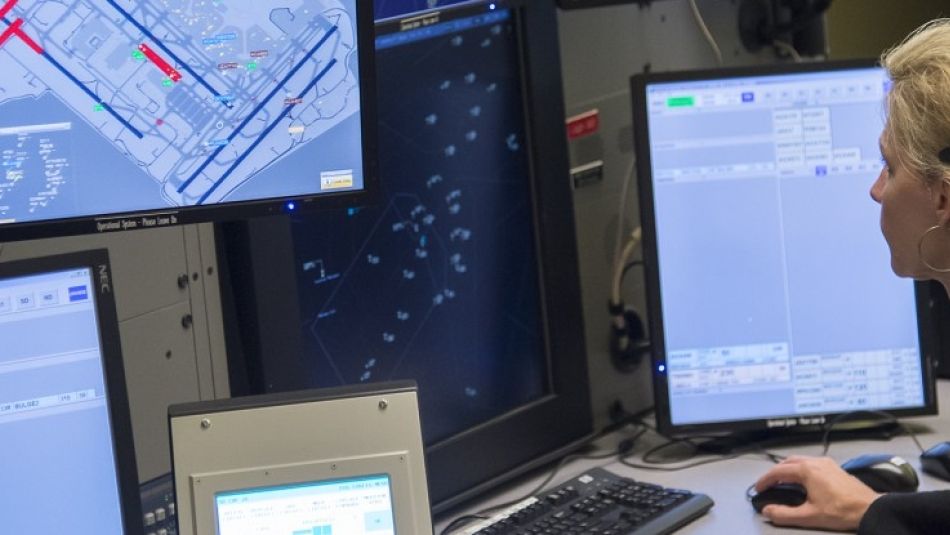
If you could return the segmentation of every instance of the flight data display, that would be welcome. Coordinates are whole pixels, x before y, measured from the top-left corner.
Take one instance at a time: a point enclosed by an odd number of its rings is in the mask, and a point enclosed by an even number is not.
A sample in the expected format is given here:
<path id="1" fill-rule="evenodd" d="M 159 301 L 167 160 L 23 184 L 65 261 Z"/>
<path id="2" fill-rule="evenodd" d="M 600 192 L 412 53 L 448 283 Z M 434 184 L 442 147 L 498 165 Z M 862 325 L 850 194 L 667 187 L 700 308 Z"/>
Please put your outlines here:
<path id="1" fill-rule="evenodd" d="M 0 399 L 0 456 L 3 460 L 4 498 L 0 502 L 5 533 L 50 533 L 72 531 L 87 534 L 119 535 L 123 530 L 102 350 L 95 304 L 95 288 L 90 268 L 29 275 L 0 280 Z M 72 514 L 77 510 L 93 512 L 78 529 Z"/>
<path id="2" fill-rule="evenodd" d="M 379 83 L 380 160 L 383 201 L 379 206 L 298 217 L 293 226 L 307 386 L 316 387 L 410 378 L 418 382 L 424 439 L 430 444 L 542 397 L 547 392 L 547 369 L 541 317 L 541 303 L 518 38 L 513 11 L 484 5 L 440 11 L 419 28 L 405 29 L 397 23 L 379 27 L 377 39 Z M 299 386 L 300 377 L 286 377 L 281 359 L 299 357 L 268 355 L 267 363 L 270 391 Z"/>
<path id="3" fill-rule="evenodd" d="M 215 500 L 217 531 L 218 535 L 391 535 L 395 534 L 391 481 L 387 474 L 350 479 L 314 482 L 276 487 L 246 489 L 217 494 Z"/>
<path id="4" fill-rule="evenodd" d="M 362 140 L 355 0 L 241 0 L 189 1 L 71 0 L 56 2 L 0 0 L 0 224 L 358 190 L 363 188 Z"/>
<path id="5" fill-rule="evenodd" d="M 888 248 L 879 230 L 880 209 L 867 194 L 881 168 L 878 138 L 883 127 L 883 104 L 888 82 L 882 68 L 869 68 L 725 79 L 649 84 L 647 100 L 667 380 L 672 423 L 688 424 L 768 418 L 803 415 L 865 410 L 889 410 L 925 406 L 925 388 L 913 281 L 897 278 L 890 268 Z"/>

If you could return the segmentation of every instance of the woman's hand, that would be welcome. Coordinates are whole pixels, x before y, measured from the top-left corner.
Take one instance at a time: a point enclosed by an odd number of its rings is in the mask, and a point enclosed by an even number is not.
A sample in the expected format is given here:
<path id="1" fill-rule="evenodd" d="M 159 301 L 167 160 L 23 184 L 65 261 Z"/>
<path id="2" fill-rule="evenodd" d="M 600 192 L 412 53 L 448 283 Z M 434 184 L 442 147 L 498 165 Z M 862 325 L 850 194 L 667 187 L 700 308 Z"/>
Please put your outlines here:
<path id="1" fill-rule="evenodd" d="M 795 483 L 803 485 L 807 492 L 806 502 L 799 506 L 768 505 L 761 511 L 774 525 L 846 531 L 856 530 L 863 516 L 871 504 L 880 495 L 846 472 L 833 459 L 792 456 L 774 467 L 756 482 L 755 489 L 761 491 L 777 483 Z"/>

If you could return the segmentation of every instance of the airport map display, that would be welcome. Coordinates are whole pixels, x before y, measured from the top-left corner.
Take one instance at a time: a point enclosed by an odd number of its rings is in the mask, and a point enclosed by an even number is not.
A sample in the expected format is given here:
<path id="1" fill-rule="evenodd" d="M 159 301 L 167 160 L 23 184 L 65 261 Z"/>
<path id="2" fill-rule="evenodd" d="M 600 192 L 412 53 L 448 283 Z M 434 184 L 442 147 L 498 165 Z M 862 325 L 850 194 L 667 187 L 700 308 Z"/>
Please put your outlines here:
<path id="1" fill-rule="evenodd" d="M 0 181 L 0 222 L 26 221 L 361 189 L 362 171 L 358 61 L 356 53 L 355 0 L 230 0 L 188 1 L 70 0 L 59 2 L 0 0 Z"/>

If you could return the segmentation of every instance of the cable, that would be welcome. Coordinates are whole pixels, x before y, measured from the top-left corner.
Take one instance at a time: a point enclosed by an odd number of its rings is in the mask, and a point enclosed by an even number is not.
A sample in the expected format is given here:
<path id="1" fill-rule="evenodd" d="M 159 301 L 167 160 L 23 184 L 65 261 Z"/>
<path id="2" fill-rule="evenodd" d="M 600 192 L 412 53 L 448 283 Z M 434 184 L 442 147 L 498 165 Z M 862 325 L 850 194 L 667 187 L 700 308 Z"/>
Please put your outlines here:
<path id="1" fill-rule="evenodd" d="M 822 442 L 823 446 L 822 452 L 822 456 L 826 456 L 830 448 L 830 437 L 835 425 L 857 415 L 872 415 L 880 417 L 886 422 L 892 423 L 900 428 L 904 433 L 908 434 L 921 452 L 925 451 L 917 437 L 915 432 L 908 426 L 901 422 L 893 415 L 887 412 L 872 410 L 857 410 L 839 414 L 831 420 L 825 426 Z"/>
<path id="2" fill-rule="evenodd" d="M 625 278 L 628 272 L 633 268 L 639 266 L 644 266 L 644 262 L 641 260 L 635 260 L 627 263 L 623 269 L 621 275 L 621 282 Z"/>
<path id="3" fill-rule="evenodd" d="M 557 464 L 543 480 L 530 491 L 517 498 L 479 511 L 475 513 L 460 517 L 454 520 L 439 533 L 442 535 L 446 535 L 460 526 L 456 525 L 467 520 L 480 520 L 490 518 L 493 512 L 510 507 L 540 493 L 566 464 L 571 461 L 581 459 L 604 459 L 625 454 L 634 444 L 628 439 L 621 442 L 616 449 L 607 452 L 591 454 L 570 454 L 561 458 Z"/>
<path id="4" fill-rule="evenodd" d="M 718 65 L 721 66 L 724 64 L 723 55 L 719 46 L 705 22 L 695 0 L 688 0 L 693 14 L 697 24 L 700 28 L 716 57 Z"/>
<path id="5" fill-rule="evenodd" d="M 776 39 L 777 40 L 773 40 L 772 45 L 776 48 L 785 52 L 792 58 L 794 62 L 799 63 L 803 62 L 803 58 L 793 46 L 787 42 Z"/>
<path id="6" fill-rule="evenodd" d="M 611 289 L 611 302 L 613 306 L 622 308 L 623 302 L 621 295 L 622 283 L 624 268 L 633 252 L 642 239 L 642 228 L 638 227 L 631 232 L 628 242 L 623 248 L 621 253 L 615 264 Z"/>
<path id="7" fill-rule="evenodd" d="M 531 491 L 516 499 L 484 509 L 475 513 L 462 516 L 451 521 L 439 534 L 445 535 L 458 528 L 460 523 L 475 520 L 483 520 L 489 518 L 492 512 L 514 505 L 541 492 L 551 481 L 565 464 L 572 460 L 583 459 L 604 459 L 616 456 L 622 457 L 632 450 L 636 440 L 645 433 L 645 429 L 640 431 L 633 436 L 623 440 L 618 444 L 616 449 L 607 452 L 590 454 L 570 454 L 560 459 L 552 471 L 546 476 L 544 480 Z M 615 421 L 598 432 L 587 441 L 587 445 L 628 424 L 637 422 L 639 418 L 646 415 L 650 409 L 634 414 L 626 411 L 618 401 L 614 409 L 621 414 Z"/>
<path id="8" fill-rule="evenodd" d="M 623 225 L 626 209 L 626 204 L 629 187 L 633 179 L 635 168 L 636 158 L 633 157 L 630 163 L 622 185 L 620 197 L 618 217 L 618 225 L 613 258 L 614 264 L 614 273 L 616 270 L 623 247 L 624 235 L 624 225 Z"/>

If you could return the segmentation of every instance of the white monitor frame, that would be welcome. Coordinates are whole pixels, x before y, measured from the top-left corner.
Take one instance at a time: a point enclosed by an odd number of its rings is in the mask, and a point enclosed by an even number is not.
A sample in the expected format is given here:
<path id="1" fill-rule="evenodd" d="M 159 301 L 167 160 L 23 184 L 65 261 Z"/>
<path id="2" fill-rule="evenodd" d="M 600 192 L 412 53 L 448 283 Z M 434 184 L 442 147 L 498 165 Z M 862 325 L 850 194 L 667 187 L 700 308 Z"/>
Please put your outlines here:
<path id="1" fill-rule="evenodd" d="M 399 535 L 432 534 L 432 528 L 415 383 L 401 382 L 381 385 L 339 388 L 176 405 L 169 408 L 169 422 L 180 535 L 217 534 L 215 498 L 218 494 L 233 491 L 345 479 L 374 475 L 387 475 L 390 480 L 395 532 Z"/>

